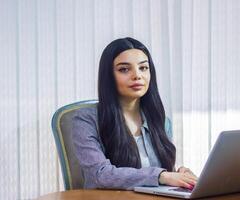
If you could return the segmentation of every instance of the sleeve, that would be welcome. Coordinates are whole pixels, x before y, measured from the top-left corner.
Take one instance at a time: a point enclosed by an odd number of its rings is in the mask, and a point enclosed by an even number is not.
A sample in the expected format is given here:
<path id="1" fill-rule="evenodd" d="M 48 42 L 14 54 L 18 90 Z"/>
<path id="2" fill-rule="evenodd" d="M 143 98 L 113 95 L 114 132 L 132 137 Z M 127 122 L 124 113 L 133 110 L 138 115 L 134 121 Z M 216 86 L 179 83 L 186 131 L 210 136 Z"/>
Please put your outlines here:
<path id="1" fill-rule="evenodd" d="M 139 169 L 127 167 L 117 167 L 111 164 L 110 160 L 106 158 L 103 152 L 101 145 L 100 139 L 98 135 L 96 122 L 91 115 L 83 112 L 79 112 L 78 115 L 73 118 L 73 139 L 76 155 L 83 173 L 85 179 L 84 188 L 100 188 L 117 189 L 121 189 L 132 190 L 136 186 L 158 186 L 159 184 L 158 179 L 159 175 L 164 169 L 156 167 L 148 167 Z"/>

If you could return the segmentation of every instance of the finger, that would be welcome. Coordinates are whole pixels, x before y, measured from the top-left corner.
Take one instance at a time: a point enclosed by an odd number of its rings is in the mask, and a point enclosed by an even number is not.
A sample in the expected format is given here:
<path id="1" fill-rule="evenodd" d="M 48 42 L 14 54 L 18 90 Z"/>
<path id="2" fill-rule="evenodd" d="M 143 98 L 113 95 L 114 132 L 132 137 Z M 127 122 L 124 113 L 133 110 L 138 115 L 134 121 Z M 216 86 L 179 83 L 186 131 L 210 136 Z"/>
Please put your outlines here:
<path id="1" fill-rule="evenodd" d="M 189 169 L 189 173 L 196 177 L 197 179 L 197 176 L 190 170 Z"/>
<path id="2" fill-rule="evenodd" d="M 195 184 L 196 186 L 197 181 L 193 179 L 186 176 L 185 175 L 182 179 L 183 181 L 189 184 L 194 186 Z"/>
<path id="3" fill-rule="evenodd" d="M 193 173 L 189 168 L 185 168 L 183 172 L 184 173 L 188 173 L 193 174 Z"/>
<path id="4" fill-rule="evenodd" d="M 191 189 L 194 187 L 192 185 L 182 180 L 180 180 L 179 183 L 179 187 L 183 187 L 186 188 Z"/>
<path id="5" fill-rule="evenodd" d="M 182 166 L 178 168 L 177 172 L 181 173 L 185 173 L 185 172 L 189 171 L 189 169 Z"/>
<path id="6" fill-rule="evenodd" d="M 178 168 L 177 171 L 177 172 L 181 172 L 182 168 L 182 166 Z"/>
<path id="7" fill-rule="evenodd" d="M 186 182 L 194 186 L 196 185 L 197 181 L 189 179 L 185 181 L 188 181 Z"/>
<path id="8" fill-rule="evenodd" d="M 182 180 L 186 182 L 193 183 L 197 182 L 196 181 L 194 177 L 186 173 L 185 173 L 181 175 L 180 180 Z"/>
<path id="9" fill-rule="evenodd" d="M 188 173 L 196 177 L 198 177 L 190 170 L 188 170 L 183 173 Z"/>
<path id="10" fill-rule="evenodd" d="M 184 176 L 194 180 L 197 181 L 198 177 L 197 179 L 197 176 L 193 175 L 195 174 L 189 173 L 184 173 Z"/>
<path id="11" fill-rule="evenodd" d="M 188 168 L 184 167 L 180 167 L 178 170 L 178 172 L 183 173 L 187 173 L 191 174 L 196 177 L 198 177 Z"/>
<path id="12" fill-rule="evenodd" d="M 195 181 L 198 181 L 198 177 L 195 176 L 192 176 L 189 178 Z"/>
<path id="13" fill-rule="evenodd" d="M 199 181 L 198 180 L 198 178 L 194 176 L 189 176 L 188 178 L 195 182 Z"/>

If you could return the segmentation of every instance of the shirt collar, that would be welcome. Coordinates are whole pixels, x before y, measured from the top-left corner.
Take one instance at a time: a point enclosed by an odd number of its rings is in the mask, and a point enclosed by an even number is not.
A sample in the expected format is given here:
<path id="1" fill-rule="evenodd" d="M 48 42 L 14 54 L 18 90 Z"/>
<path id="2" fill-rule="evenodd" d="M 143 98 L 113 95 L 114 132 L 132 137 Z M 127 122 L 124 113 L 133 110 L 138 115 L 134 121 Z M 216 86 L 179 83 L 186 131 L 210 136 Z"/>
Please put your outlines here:
<path id="1" fill-rule="evenodd" d="M 142 126 L 143 127 L 147 129 L 148 131 L 149 129 L 145 115 L 143 111 L 141 109 L 141 116 L 143 121 Z"/>

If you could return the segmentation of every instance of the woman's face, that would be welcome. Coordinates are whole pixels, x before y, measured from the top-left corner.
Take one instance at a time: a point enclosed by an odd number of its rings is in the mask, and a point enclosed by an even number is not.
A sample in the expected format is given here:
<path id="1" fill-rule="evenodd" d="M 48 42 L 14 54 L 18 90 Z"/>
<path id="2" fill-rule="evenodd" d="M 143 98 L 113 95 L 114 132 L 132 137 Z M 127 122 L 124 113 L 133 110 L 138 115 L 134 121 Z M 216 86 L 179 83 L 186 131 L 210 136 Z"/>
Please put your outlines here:
<path id="1" fill-rule="evenodd" d="M 148 58 L 144 52 L 143 54 L 143 51 L 136 49 L 132 49 L 121 52 L 116 58 L 115 58 L 113 63 L 114 65 L 114 70 L 113 68 L 114 75 L 116 82 L 117 88 L 120 98 L 129 99 L 137 99 L 143 96 L 147 91 L 149 86 L 150 78 L 150 72 Z"/>

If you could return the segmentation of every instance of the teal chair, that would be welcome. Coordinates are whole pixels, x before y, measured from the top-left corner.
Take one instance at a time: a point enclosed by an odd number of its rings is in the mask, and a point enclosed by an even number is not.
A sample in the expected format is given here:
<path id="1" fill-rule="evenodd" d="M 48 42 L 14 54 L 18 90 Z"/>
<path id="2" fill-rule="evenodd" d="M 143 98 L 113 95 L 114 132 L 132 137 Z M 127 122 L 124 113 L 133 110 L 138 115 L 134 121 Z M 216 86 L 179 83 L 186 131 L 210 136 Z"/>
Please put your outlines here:
<path id="1" fill-rule="evenodd" d="M 84 107 L 90 107 L 95 106 L 98 101 L 96 100 L 86 100 L 64 106 L 60 108 L 55 112 L 53 116 L 51 125 L 59 157 L 63 177 L 65 189 L 66 190 L 78 189 L 83 188 L 84 179 L 77 159 L 75 155 L 73 147 L 72 134 L 72 119 L 76 111 Z M 167 132 L 169 137 L 172 137 L 172 132 L 171 123 L 168 117 L 165 124 L 165 128 Z"/>
<path id="2" fill-rule="evenodd" d="M 76 158 L 73 147 L 72 134 L 72 128 L 71 124 L 72 122 L 72 118 L 77 110 L 84 107 L 90 107 L 95 105 L 99 101 L 95 100 L 85 100 L 87 101 L 82 101 L 67 105 L 60 108 L 55 112 L 53 116 L 51 125 L 59 157 L 63 178 L 64 182 L 65 190 L 78 189 L 83 187 L 83 183 L 84 179 L 81 173 L 81 169 Z"/>

